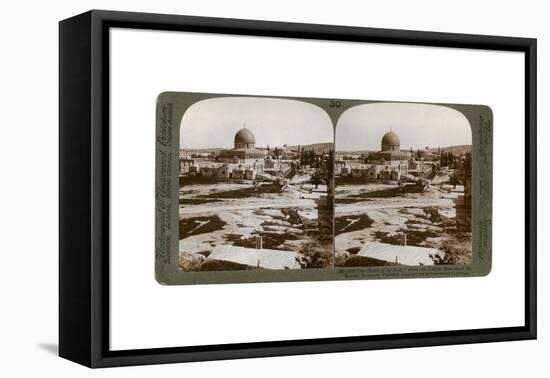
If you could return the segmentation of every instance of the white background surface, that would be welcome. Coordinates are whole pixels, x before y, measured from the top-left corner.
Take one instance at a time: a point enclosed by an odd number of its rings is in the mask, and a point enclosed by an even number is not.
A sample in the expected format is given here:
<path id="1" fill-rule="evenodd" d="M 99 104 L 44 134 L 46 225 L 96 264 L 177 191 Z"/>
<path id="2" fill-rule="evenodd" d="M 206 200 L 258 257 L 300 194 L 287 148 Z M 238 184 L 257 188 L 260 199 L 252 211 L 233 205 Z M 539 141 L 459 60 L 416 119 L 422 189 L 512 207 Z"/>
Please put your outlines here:
<path id="1" fill-rule="evenodd" d="M 549 368 L 547 358 L 549 332 L 544 320 L 549 302 L 542 298 L 548 287 L 548 279 L 540 272 L 548 270 L 548 260 L 544 254 L 547 241 L 543 234 L 548 225 L 541 213 L 550 211 L 542 192 L 548 189 L 548 174 L 542 175 L 550 156 L 540 147 L 550 142 L 543 126 L 548 120 L 548 111 L 542 107 L 550 85 L 544 69 L 548 62 L 550 32 L 543 3 L 531 1 L 507 4 L 500 2 L 480 4 L 476 1 L 464 1 L 451 6 L 435 1 L 393 1 L 372 3 L 271 1 L 256 4 L 251 1 L 203 1 L 199 2 L 161 1 L 155 3 L 140 1 L 103 1 L 59 2 L 52 4 L 22 1 L 3 6 L 2 39 L 3 51 L 1 64 L 2 101 L 0 150 L 3 176 L 0 199 L 2 228 L 2 272 L 0 276 L 3 302 L 0 325 L 2 362 L 0 369 L 5 376 L 29 376 L 41 374 L 72 377 L 97 375 L 114 376 L 251 376 L 260 375 L 278 377 L 302 372 L 321 377 L 340 375 L 440 376 L 459 377 L 469 374 L 503 376 L 547 376 Z M 539 37 L 539 212 L 539 340 L 533 341 L 323 355 L 127 368 L 92 371 L 55 357 L 57 338 L 57 108 L 57 21 L 92 8 L 99 8 L 321 23 Z M 347 316 L 338 316 L 335 321 L 342 323 Z"/>
<path id="2" fill-rule="evenodd" d="M 523 180 L 509 180 L 510 171 L 522 176 L 524 159 L 509 159 L 509 146 L 514 145 L 517 156 L 523 156 L 523 131 L 521 127 L 524 119 L 524 54 L 516 53 L 296 40 L 195 34 L 118 29 L 111 32 L 111 344 L 113 350 L 296 339 L 515 326 L 524 325 L 524 238 L 513 219 L 522 225 L 524 209 Z M 493 269 L 487 277 L 442 279 L 387 280 L 224 285 L 161 287 L 153 278 L 154 256 L 154 213 L 155 99 L 161 91 L 181 91 L 393 100 L 485 104 L 491 107 L 495 117 L 494 138 L 494 222 Z M 345 68 L 331 70 L 345 60 Z M 220 56 L 236 57 L 221 62 Z M 203 326 L 185 326 L 197 322 Z"/>

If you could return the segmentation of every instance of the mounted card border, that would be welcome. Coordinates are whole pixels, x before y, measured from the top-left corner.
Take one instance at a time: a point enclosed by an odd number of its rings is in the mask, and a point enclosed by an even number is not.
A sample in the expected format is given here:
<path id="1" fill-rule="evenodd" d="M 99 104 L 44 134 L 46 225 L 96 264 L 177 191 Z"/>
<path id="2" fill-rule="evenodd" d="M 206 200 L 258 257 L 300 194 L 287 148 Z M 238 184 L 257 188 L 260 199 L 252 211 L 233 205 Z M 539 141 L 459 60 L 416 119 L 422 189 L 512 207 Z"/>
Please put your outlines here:
<path id="1" fill-rule="evenodd" d="M 490 273 L 492 260 L 493 117 L 492 111 L 489 106 L 439 103 L 430 103 L 345 99 L 340 99 L 224 94 L 185 92 L 163 92 L 157 98 L 156 121 L 156 181 L 155 254 L 155 275 L 158 282 L 167 285 L 279 282 L 320 281 L 384 279 L 470 277 L 484 276 Z M 434 105 L 457 111 L 466 119 L 471 131 L 472 159 L 472 193 L 480 193 L 472 197 L 472 262 L 468 264 L 448 265 L 356 267 L 347 267 L 337 266 L 318 268 L 278 270 L 274 269 L 189 272 L 181 270 L 178 265 L 179 247 L 179 239 L 173 237 L 172 233 L 178 229 L 180 211 L 178 194 L 180 185 L 177 179 L 179 170 L 180 130 L 182 119 L 189 108 L 204 100 L 231 97 L 293 100 L 316 106 L 324 111 L 330 119 L 335 133 L 338 121 L 345 112 L 357 106 L 371 104 L 390 103 Z M 166 156 L 165 161 L 170 162 L 167 167 L 162 167 L 159 157 L 161 151 Z M 328 106 L 330 102 L 336 100 L 342 105 L 337 108 Z M 166 129 L 161 132 L 160 125 L 167 117 Z M 160 109 L 170 109 L 168 118 Z M 158 190 L 162 186 L 168 186 L 170 190 Z M 334 243 L 336 235 L 333 231 Z"/>

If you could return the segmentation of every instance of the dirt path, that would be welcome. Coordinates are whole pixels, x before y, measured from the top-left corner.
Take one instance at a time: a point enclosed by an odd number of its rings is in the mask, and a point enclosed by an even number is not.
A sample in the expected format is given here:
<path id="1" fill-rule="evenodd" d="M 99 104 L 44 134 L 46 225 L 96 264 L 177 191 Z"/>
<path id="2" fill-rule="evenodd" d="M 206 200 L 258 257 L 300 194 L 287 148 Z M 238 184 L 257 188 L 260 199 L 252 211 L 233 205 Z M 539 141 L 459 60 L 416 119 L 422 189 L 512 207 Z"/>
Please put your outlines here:
<path id="1" fill-rule="evenodd" d="M 382 203 L 368 202 L 360 202 L 352 204 L 336 205 L 335 210 L 336 214 L 348 214 L 363 213 L 369 210 L 410 207 L 418 207 L 418 208 L 434 206 L 448 207 L 453 205 L 452 200 L 445 198 L 438 199 L 416 200 L 413 201 L 409 200 L 406 201 L 390 202 L 386 200 Z"/>
<path id="2" fill-rule="evenodd" d="M 180 211 L 179 220 L 200 214 L 203 215 L 214 214 L 225 211 L 248 210 L 266 208 L 276 208 L 297 207 L 314 208 L 315 204 L 314 200 L 302 199 L 290 200 L 286 199 L 279 201 L 271 201 L 263 199 L 260 199 L 256 201 L 245 201 L 241 200 L 233 201 L 225 201 L 207 205 L 205 206 L 201 205 L 191 206 L 180 206 Z"/>

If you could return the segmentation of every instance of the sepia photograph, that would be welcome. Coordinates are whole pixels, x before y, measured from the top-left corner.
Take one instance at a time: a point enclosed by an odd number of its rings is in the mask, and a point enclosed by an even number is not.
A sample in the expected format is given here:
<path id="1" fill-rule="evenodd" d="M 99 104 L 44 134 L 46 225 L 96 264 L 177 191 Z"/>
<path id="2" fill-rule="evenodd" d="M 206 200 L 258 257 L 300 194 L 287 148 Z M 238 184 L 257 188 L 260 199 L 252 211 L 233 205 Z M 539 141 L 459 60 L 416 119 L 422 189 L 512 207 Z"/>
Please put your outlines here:
<path id="1" fill-rule="evenodd" d="M 183 284 L 408 278 L 488 275 L 491 270 L 492 142 L 492 110 L 482 105 L 440 104 L 329 99 L 165 92 L 157 104 L 157 184 L 156 277 L 161 284 Z"/>
<path id="2" fill-rule="evenodd" d="M 377 266 L 463 265 L 472 263 L 472 133 L 470 124 L 463 114 L 449 107 L 437 105 L 406 103 L 372 103 L 357 106 L 345 111 L 337 122 L 335 142 L 335 265 L 340 267 Z"/>
<path id="3" fill-rule="evenodd" d="M 334 152 L 332 123 L 325 111 L 314 105 L 296 100 L 254 97 L 219 97 L 200 101 L 192 105 L 183 116 L 180 127 L 179 172 L 179 268 L 183 271 L 212 271 L 274 269 L 278 270 L 333 267 L 333 189 L 332 185 Z"/>

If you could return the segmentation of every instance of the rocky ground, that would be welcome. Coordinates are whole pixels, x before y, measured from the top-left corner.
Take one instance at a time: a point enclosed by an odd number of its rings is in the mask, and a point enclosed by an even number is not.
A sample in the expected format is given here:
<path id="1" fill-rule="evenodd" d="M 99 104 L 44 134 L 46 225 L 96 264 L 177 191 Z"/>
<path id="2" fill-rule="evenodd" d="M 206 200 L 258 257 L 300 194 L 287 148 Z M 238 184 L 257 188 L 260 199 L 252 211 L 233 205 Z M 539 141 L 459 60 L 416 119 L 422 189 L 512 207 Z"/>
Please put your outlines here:
<path id="1" fill-rule="evenodd" d="M 422 191 L 421 187 L 411 186 L 400 189 L 398 185 L 384 184 L 371 184 L 367 185 L 336 185 L 335 233 L 335 265 L 346 265 L 346 261 L 354 256 L 369 241 L 400 245 L 404 234 L 408 245 L 435 248 L 444 252 L 447 257 L 444 263 L 466 264 L 471 262 L 471 233 L 457 233 L 455 219 L 456 213 L 453 200 L 464 190 L 460 187 L 455 188 L 447 187 L 442 189 L 435 187 Z"/>
<path id="2" fill-rule="evenodd" d="M 316 205 L 314 199 L 303 198 L 303 192 L 291 186 L 283 191 L 277 185 L 265 184 L 255 188 L 251 182 L 236 183 L 232 182 L 219 182 L 214 185 L 210 184 L 186 184 L 180 190 L 180 240 L 179 244 L 180 258 L 180 267 L 185 270 L 203 270 L 207 266 L 211 269 L 212 263 L 204 264 L 207 257 L 217 245 L 231 245 L 257 249 L 259 236 L 262 241 L 262 248 L 276 250 L 298 252 L 306 257 L 308 251 L 321 249 L 329 253 L 332 260 L 332 245 L 319 242 L 319 237 Z M 215 270 L 234 269 L 247 269 L 241 266 L 228 266 L 218 263 Z"/>

